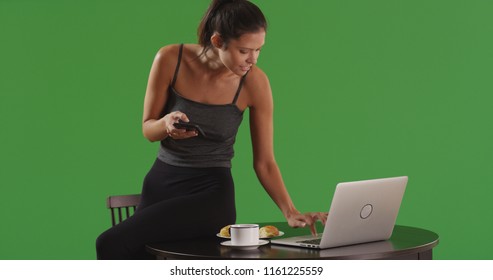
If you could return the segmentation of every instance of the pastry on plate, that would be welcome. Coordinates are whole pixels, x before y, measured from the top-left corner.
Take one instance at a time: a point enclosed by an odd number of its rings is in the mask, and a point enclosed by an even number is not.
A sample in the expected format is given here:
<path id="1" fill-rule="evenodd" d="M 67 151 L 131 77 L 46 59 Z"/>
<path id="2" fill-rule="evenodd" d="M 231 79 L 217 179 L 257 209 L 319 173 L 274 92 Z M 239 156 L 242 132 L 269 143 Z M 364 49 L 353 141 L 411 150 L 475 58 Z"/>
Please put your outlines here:
<path id="1" fill-rule="evenodd" d="M 261 227 L 259 230 L 259 237 L 262 238 L 268 238 L 275 237 L 279 236 L 279 231 L 277 227 L 270 225 L 266 225 L 268 226 Z"/>
<path id="2" fill-rule="evenodd" d="M 226 226 L 221 229 L 219 234 L 221 235 L 219 236 L 226 237 L 230 237 L 230 229 L 231 225 L 228 225 Z"/>

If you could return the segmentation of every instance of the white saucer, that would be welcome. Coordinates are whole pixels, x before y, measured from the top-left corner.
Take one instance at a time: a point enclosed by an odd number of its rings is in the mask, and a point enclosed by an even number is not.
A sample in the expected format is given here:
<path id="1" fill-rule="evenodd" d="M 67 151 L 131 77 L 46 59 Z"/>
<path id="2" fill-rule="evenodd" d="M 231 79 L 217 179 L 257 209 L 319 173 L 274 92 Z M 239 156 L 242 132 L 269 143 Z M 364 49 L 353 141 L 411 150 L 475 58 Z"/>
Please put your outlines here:
<path id="1" fill-rule="evenodd" d="M 266 237 L 264 238 L 260 237 L 260 239 L 267 239 L 283 236 L 284 234 L 284 232 L 280 231 L 279 230 L 279 235 L 274 237 Z M 228 237 L 220 235 L 220 233 L 217 233 L 216 236 L 221 238 L 230 239 L 230 237 Z"/>
<path id="2" fill-rule="evenodd" d="M 256 245 L 235 245 L 231 244 L 231 241 L 227 241 L 221 242 L 221 245 L 234 248 L 240 250 L 251 250 L 256 249 L 260 246 L 265 245 L 269 243 L 269 241 L 265 240 L 259 240 L 259 243 Z"/>

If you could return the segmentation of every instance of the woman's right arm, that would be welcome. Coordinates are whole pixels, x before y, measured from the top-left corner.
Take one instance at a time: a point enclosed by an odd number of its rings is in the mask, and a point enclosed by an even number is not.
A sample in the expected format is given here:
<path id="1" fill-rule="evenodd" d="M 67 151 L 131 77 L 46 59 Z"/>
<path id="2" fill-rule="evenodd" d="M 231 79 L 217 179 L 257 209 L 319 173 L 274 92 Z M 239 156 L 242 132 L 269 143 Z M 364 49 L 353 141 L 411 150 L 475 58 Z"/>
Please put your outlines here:
<path id="1" fill-rule="evenodd" d="M 193 132 L 187 133 L 183 130 L 176 129 L 173 125 L 179 119 L 188 121 L 186 115 L 178 111 L 170 113 L 161 118 L 162 111 L 166 104 L 169 95 L 168 88 L 173 78 L 178 56 L 178 45 L 170 45 L 160 49 L 156 55 L 153 62 L 148 80 L 144 103 L 143 118 L 142 126 L 144 137 L 152 142 L 157 141 L 161 141 L 167 137 L 172 133 L 178 133 L 180 138 L 187 138 L 189 133 L 191 137 Z"/>
<path id="2" fill-rule="evenodd" d="M 168 46 L 160 49 L 154 59 L 150 72 L 144 101 L 143 120 L 142 126 L 144 137 L 152 142 L 162 140 L 168 136 L 166 129 L 165 119 L 160 117 L 168 96 L 168 92 L 167 89 L 172 78 L 173 67 L 170 58 L 173 52 L 172 46 Z"/>

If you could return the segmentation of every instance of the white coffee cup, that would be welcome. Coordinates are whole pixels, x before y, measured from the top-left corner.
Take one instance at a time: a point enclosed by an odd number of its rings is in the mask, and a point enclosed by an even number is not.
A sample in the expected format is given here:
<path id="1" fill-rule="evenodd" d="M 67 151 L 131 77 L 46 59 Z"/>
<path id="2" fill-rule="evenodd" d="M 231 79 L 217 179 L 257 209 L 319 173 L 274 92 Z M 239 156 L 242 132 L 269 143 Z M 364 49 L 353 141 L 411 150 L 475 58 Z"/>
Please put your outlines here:
<path id="1" fill-rule="evenodd" d="M 259 224 L 235 224 L 230 226 L 231 242 L 232 245 L 241 246 L 258 245 L 259 241 Z"/>

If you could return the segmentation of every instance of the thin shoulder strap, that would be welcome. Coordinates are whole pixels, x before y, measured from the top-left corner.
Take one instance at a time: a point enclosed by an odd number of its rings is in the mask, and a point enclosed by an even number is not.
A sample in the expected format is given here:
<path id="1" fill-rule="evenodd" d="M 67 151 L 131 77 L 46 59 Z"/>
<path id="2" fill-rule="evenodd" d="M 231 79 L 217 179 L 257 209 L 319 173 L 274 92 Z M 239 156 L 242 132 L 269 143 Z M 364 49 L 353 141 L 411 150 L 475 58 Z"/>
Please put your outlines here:
<path id="1" fill-rule="evenodd" d="M 239 86 L 236 93 L 233 101 L 232 104 L 236 104 L 238 98 L 240 93 L 245 79 L 249 72 L 249 70 L 241 79 L 239 85 Z"/>
<path id="2" fill-rule="evenodd" d="M 181 44 L 180 47 L 179 52 L 178 59 L 174 75 L 171 86 L 174 88 L 176 81 L 180 66 L 181 62 L 182 55 L 183 49 L 184 44 Z"/>

